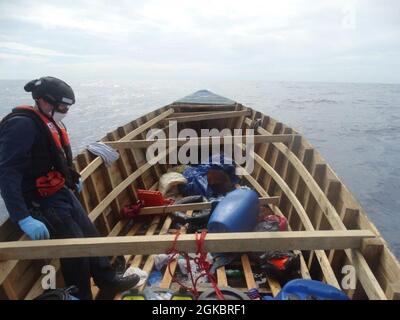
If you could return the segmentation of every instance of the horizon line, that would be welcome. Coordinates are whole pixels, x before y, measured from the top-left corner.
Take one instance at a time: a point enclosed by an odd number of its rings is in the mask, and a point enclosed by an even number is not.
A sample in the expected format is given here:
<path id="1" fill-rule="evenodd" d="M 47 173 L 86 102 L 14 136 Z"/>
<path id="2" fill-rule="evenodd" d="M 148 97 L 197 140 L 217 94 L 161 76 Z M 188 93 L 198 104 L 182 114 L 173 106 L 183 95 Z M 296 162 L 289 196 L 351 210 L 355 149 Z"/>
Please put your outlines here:
<path id="1" fill-rule="evenodd" d="M 280 83 L 278 82 L 287 83 L 311 83 L 334 84 L 370 84 L 393 85 L 399 85 L 400 82 L 375 82 L 361 81 L 357 82 L 351 81 L 336 81 L 304 80 L 278 80 L 256 79 L 244 79 L 240 82 L 246 81 L 247 82 L 267 82 Z M 82 81 L 104 81 L 115 82 L 122 81 L 120 82 L 133 81 L 171 81 L 171 79 L 128 79 L 124 78 L 106 79 L 76 79 L 70 78 L 69 81 L 75 81 L 73 82 Z M 30 81 L 30 78 L 0 78 L 0 81 Z M 223 81 L 234 82 L 240 80 L 225 79 L 221 79 L 217 80 L 213 79 L 208 82 L 213 83 L 217 81 Z M 191 80 L 202 81 L 207 82 L 207 80 L 199 79 L 187 79 L 179 78 L 172 81 L 186 81 Z"/>

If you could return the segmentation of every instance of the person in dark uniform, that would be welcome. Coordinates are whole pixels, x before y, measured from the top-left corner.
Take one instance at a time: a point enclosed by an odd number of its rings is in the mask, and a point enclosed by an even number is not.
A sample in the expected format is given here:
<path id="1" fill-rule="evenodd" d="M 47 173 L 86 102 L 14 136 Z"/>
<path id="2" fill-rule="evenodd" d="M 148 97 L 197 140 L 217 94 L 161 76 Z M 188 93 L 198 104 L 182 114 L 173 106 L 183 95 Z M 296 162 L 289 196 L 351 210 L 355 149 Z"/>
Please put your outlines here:
<path id="1" fill-rule="evenodd" d="M 44 77 L 28 82 L 24 88 L 26 92 L 31 92 L 35 102 L 35 106 L 18 106 L 0 122 L 0 190 L 11 220 L 17 224 L 31 240 L 94 237 L 98 238 L 99 234 L 73 192 L 80 192 L 81 184 L 79 174 L 73 169 L 72 154 L 67 131 L 61 121 L 68 113 L 70 106 L 75 103 L 75 96 L 71 87 L 62 80 L 52 77 Z M 137 274 L 125 277 L 113 270 L 107 257 L 92 257 L 88 258 L 68 258 L 60 259 L 62 272 L 66 286 L 75 285 L 79 290 L 76 296 L 80 299 L 92 299 L 90 280 L 92 276 L 97 286 L 104 292 L 114 293 L 126 290 L 136 285 L 140 280 Z"/>

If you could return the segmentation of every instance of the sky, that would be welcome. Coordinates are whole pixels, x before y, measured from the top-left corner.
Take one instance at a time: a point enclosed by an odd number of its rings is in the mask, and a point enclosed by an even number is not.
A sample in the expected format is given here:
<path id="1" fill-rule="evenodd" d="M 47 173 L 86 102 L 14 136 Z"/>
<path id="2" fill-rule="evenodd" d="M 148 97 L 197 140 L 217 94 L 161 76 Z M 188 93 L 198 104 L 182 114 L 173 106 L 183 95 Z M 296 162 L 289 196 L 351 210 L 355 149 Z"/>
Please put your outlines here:
<path id="1" fill-rule="evenodd" d="M 143 79 L 147 80 L 184 79 L 300 81 L 346 82 L 400 83 L 400 0 L 274 0 L 205 0 L 91 1 L 87 0 L 51 1 L 0 0 L 0 79 L 30 79 L 45 75 L 56 75 L 61 78 L 74 79 Z"/>

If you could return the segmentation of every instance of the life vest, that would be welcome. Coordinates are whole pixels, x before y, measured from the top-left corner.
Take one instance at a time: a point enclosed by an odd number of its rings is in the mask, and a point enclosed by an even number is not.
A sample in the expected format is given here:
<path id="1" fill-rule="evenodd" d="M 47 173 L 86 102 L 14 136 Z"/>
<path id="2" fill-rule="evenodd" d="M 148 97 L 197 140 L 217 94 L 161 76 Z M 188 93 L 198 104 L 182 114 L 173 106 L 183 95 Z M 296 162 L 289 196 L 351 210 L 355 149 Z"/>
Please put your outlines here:
<path id="1" fill-rule="evenodd" d="M 73 190 L 79 179 L 80 175 L 73 169 L 72 154 L 69 137 L 65 126 L 60 122 L 57 123 L 32 107 L 24 105 L 14 108 L 11 113 L 0 122 L 3 123 L 11 118 L 16 117 L 23 116 L 31 118 L 35 123 L 40 132 L 34 144 L 30 153 L 30 162 L 25 170 L 22 185 L 24 195 L 35 193 L 35 195 L 48 196 L 56 192 L 65 185 Z"/>

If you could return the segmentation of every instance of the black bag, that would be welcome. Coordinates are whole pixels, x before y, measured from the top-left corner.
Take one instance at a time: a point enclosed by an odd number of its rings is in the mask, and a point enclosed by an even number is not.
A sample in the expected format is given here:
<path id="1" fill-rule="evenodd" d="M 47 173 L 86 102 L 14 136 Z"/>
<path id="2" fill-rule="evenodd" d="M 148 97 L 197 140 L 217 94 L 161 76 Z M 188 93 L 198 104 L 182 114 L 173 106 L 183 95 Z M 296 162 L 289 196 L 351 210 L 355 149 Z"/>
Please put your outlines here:
<path id="1" fill-rule="evenodd" d="M 32 300 L 80 300 L 72 295 L 77 292 L 78 290 L 79 289 L 75 286 L 69 286 L 71 287 L 54 289 L 49 289 L 43 292 L 42 294 Z"/>
<path id="2" fill-rule="evenodd" d="M 255 252 L 249 253 L 250 259 L 258 265 L 267 275 L 272 277 L 280 281 L 287 281 L 298 277 L 300 270 L 300 256 L 292 251 L 268 251 L 266 252 Z"/>

